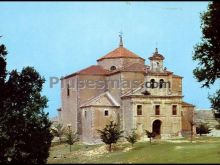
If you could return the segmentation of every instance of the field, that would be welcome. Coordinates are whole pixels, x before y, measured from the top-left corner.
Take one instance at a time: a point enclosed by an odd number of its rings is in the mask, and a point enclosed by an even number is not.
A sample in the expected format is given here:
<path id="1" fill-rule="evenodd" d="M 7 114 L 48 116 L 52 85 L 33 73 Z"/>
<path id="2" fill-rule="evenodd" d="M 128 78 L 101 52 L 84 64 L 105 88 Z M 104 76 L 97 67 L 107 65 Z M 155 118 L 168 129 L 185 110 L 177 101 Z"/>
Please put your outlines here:
<path id="1" fill-rule="evenodd" d="M 194 139 L 193 144 L 187 139 L 176 139 L 167 141 L 163 141 L 159 140 L 155 141 L 151 144 L 147 141 L 141 142 L 136 143 L 133 147 L 133 149 L 129 143 L 119 143 L 114 146 L 114 151 L 110 153 L 106 150 L 106 146 L 104 144 L 100 145 L 90 145 L 76 144 L 72 146 L 72 151 L 70 152 L 68 145 L 62 144 L 51 147 L 50 156 L 48 159 L 48 163 L 220 163 L 220 138 L 208 137 L 199 137 Z"/>

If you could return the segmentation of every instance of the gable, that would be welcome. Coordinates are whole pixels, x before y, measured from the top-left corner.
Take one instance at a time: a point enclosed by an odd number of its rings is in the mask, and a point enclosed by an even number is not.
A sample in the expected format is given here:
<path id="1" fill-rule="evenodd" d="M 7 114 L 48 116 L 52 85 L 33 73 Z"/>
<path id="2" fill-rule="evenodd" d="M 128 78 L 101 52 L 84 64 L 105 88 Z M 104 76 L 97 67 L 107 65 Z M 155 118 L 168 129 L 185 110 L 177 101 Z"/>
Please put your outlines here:
<path id="1" fill-rule="evenodd" d="M 108 106 L 119 107 L 120 105 L 108 91 L 106 92 L 105 92 L 91 99 L 85 103 L 80 106 L 82 109 L 82 107 L 95 106 Z"/>
<path id="2" fill-rule="evenodd" d="M 109 106 L 114 106 L 110 100 L 108 99 L 106 95 L 103 96 L 99 98 L 99 99 L 92 102 L 91 105 L 96 106 L 101 105 L 104 106 L 102 105 Z"/>

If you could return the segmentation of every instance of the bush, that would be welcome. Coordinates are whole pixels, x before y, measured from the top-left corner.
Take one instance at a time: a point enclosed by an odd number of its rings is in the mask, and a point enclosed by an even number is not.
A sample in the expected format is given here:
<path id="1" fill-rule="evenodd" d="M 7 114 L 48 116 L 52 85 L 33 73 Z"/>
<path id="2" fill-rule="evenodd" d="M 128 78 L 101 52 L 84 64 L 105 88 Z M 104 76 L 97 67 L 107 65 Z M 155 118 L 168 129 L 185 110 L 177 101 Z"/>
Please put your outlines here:
<path id="1" fill-rule="evenodd" d="M 136 134 L 135 130 L 132 130 L 131 134 L 126 136 L 127 137 L 125 137 L 128 142 L 132 144 L 132 148 L 134 144 L 135 143 L 137 142 L 137 137 L 138 139 L 137 132 Z"/>
<path id="2" fill-rule="evenodd" d="M 217 125 L 216 124 L 215 129 L 220 130 L 220 125 Z"/>
<path id="3" fill-rule="evenodd" d="M 61 139 L 65 132 L 65 127 L 61 124 L 60 123 L 51 128 L 51 131 L 54 136 L 59 138 L 59 142 L 61 145 L 62 140 L 63 139 Z"/>
<path id="4" fill-rule="evenodd" d="M 156 133 L 155 132 L 151 132 L 147 130 L 145 130 L 147 136 L 150 140 L 150 144 L 152 139 L 152 138 L 156 137 Z"/>
<path id="5" fill-rule="evenodd" d="M 104 129 L 101 130 L 97 130 L 100 135 L 100 137 L 105 144 L 109 145 L 109 149 L 110 153 L 112 149 L 112 145 L 113 143 L 117 143 L 117 141 L 122 137 L 121 133 L 122 135 L 123 131 L 121 131 L 118 129 L 118 125 L 112 121 L 110 121 L 110 123 L 106 125 Z"/>
<path id="6" fill-rule="evenodd" d="M 78 141 L 79 141 L 79 138 L 77 133 L 72 131 L 72 130 L 69 126 L 68 130 L 65 135 L 66 137 L 66 143 L 69 144 L 70 148 L 70 153 L 71 151 L 71 146 Z"/>
<path id="7" fill-rule="evenodd" d="M 201 137 L 202 134 L 206 134 L 210 133 L 211 130 L 210 130 L 208 125 L 204 123 L 199 124 L 196 128 L 196 133 L 200 135 Z"/>

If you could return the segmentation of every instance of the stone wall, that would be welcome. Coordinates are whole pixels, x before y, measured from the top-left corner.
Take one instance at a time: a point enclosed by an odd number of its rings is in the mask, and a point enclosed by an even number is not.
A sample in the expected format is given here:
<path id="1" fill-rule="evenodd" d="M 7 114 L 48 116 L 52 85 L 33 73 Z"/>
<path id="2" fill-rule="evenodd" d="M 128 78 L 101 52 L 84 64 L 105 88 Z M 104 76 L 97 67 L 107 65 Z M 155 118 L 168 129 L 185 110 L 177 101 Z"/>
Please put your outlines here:
<path id="1" fill-rule="evenodd" d="M 169 96 L 174 95 L 173 90 L 172 75 L 149 75 L 145 76 L 145 82 L 147 82 L 147 84 L 145 84 L 145 89 L 151 93 L 151 95 L 164 96 Z M 156 87 L 157 88 L 149 88 L 150 83 L 153 78 L 157 84 Z M 159 83 L 161 79 L 163 79 L 165 84 L 162 89 L 159 87 Z"/>
<path id="2" fill-rule="evenodd" d="M 194 118 L 195 120 L 194 115 L 194 107 L 190 106 L 183 106 L 182 115 L 182 132 L 184 136 L 184 134 L 188 135 L 191 131 L 191 125 L 190 123 L 195 121 Z M 195 125 L 193 128 L 193 132 L 195 133 Z"/>
<path id="3" fill-rule="evenodd" d="M 115 66 L 116 68 L 117 69 L 122 68 L 122 67 L 130 65 L 134 63 L 138 63 L 142 65 L 144 65 L 144 60 L 139 58 L 114 58 L 110 59 L 104 59 L 100 61 L 98 61 L 98 65 L 102 66 L 104 69 L 109 70 L 110 70 L 111 66 Z"/>
<path id="4" fill-rule="evenodd" d="M 82 108 L 82 114 L 83 114 L 82 118 L 83 123 L 82 127 L 83 133 L 83 137 L 82 138 L 85 143 L 91 143 L 89 144 L 99 143 L 101 142 L 100 135 L 97 131 L 102 129 L 107 125 L 105 124 L 109 124 L 110 121 L 115 121 L 113 122 L 119 123 L 118 118 L 119 113 L 119 109 L 118 107 L 106 106 L 91 106 L 93 107 L 86 108 Z M 109 114 L 107 115 L 109 116 L 105 116 L 104 113 L 105 110 L 107 110 Z M 85 117 L 85 111 L 89 112 L 88 114 L 89 115 Z"/>
<path id="5" fill-rule="evenodd" d="M 146 135 L 145 134 L 145 130 L 153 131 L 152 130 L 152 125 L 155 120 L 159 120 L 162 122 L 161 127 L 161 133 L 162 137 L 173 136 L 171 135 L 176 136 L 180 133 L 181 129 L 181 113 L 182 109 L 181 102 L 182 102 L 181 97 L 167 98 L 162 99 L 160 98 L 148 98 L 144 97 L 146 98 L 137 98 L 127 99 L 123 100 L 123 107 L 127 108 L 129 109 L 124 109 L 124 130 L 128 132 L 132 129 L 137 129 L 138 132 L 140 136 Z M 137 105 L 142 105 L 142 115 L 137 115 Z M 160 115 L 155 115 L 155 105 L 160 105 Z M 175 115 L 172 114 L 172 105 L 177 105 L 177 114 Z"/>
<path id="6" fill-rule="evenodd" d="M 91 108 L 92 107 L 88 107 L 86 108 L 81 109 L 82 113 L 81 111 L 82 117 L 81 116 L 82 120 L 82 141 L 86 143 L 93 143 L 91 136 L 92 138 L 92 131 L 91 133 L 92 128 L 93 116 L 93 112 Z"/>
<path id="7" fill-rule="evenodd" d="M 106 80 L 108 84 L 107 84 L 109 92 L 111 93 L 115 100 L 119 103 L 121 103 L 121 97 L 120 99 L 121 94 L 120 83 L 121 78 L 121 74 L 120 72 L 113 75 L 109 76 L 108 77 L 107 75 Z"/>
<path id="8" fill-rule="evenodd" d="M 216 125 L 218 125 L 219 124 L 217 120 L 214 117 L 214 115 L 212 109 L 204 110 L 200 109 L 196 109 L 195 114 L 195 121 L 197 124 L 202 123 L 207 123 L 207 124 L 211 129 L 215 129 Z"/>
<path id="9" fill-rule="evenodd" d="M 76 131 L 77 131 L 77 87 L 73 85 L 77 80 L 77 76 L 74 76 L 67 79 L 62 79 L 61 82 L 62 80 L 61 84 L 63 84 L 62 88 L 61 89 L 61 103 L 62 105 L 60 113 L 60 118 L 62 122 L 64 125 L 71 124 L 73 130 Z M 69 84 L 69 97 L 67 94 L 67 84 Z"/>
<path id="10" fill-rule="evenodd" d="M 121 80 L 123 84 L 122 83 L 121 92 L 122 95 L 128 91 L 132 90 L 130 89 L 135 89 L 139 87 L 141 83 L 145 82 L 144 81 L 144 73 L 138 72 L 121 72 Z"/>
<path id="11" fill-rule="evenodd" d="M 182 78 L 178 77 L 172 77 L 172 91 L 174 95 L 182 95 Z"/>
<path id="12" fill-rule="evenodd" d="M 105 90 L 104 88 L 96 89 L 98 88 L 93 88 L 93 85 L 89 84 L 90 82 L 88 81 L 98 81 L 100 80 L 104 82 L 105 78 L 104 76 L 84 75 L 77 75 L 67 79 L 63 79 L 62 81 L 63 87 L 61 90 L 62 104 L 61 118 L 63 123 L 66 124 L 71 124 L 73 129 L 78 131 L 78 132 L 81 136 L 82 131 L 81 124 L 81 112 L 79 106 L 87 101 L 92 98 L 104 92 Z M 67 85 L 69 82 L 69 92 L 70 92 L 68 97 L 67 95 Z"/>
<path id="13" fill-rule="evenodd" d="M 123 99 L 122 102 L 122 115 L 123 121 L 122 125 L 123 125 L 122 129 L 126 132 L 126 131 L 128 132 L 132 130 L 133 128 L 133 114 L 132 107 L 132 103 L 130 98 L 126 99 Z"/>

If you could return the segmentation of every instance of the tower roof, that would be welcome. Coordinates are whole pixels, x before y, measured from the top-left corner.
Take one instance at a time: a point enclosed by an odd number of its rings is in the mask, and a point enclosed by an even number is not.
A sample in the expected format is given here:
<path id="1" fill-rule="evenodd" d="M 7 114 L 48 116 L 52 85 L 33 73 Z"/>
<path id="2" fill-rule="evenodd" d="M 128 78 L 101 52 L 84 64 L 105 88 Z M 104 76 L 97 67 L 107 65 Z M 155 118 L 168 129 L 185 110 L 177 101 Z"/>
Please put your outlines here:
<path id="1" fill-rule="evenodd" d="M 120 37 L 119 46 L 119 47 L 110 52 L 104 56 L 98 59 L 97 61 L 100 61 L 104 59 L 120 58 L 138 58 L 144 60 L 146 60 L 142 58 L 129 50 L 124 47 L 123 44 L 122 33 L 121 31 L 119 37 Z"/>
<path id="2" fill-rule="evenodd" d="M 100 61 L 104 59 L 120 58 L 138 58 L 144 60 L 146 59 L 144 59 L 132 52 L 127 49 L 121 45 L 119 47 L 114 50 L 110 52 L 104 56 L 98 59 L 97 61 Z"/>
<path id="3" fill-rule="evenodd" d="M 151 60 L 164 60 L 165 59 L 164 56 L 158 53 L 158 49 L 156 47 L 155 51 L 151 57 L 148 58 Z"/>

